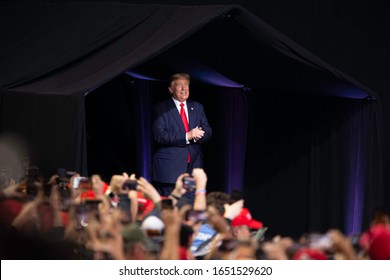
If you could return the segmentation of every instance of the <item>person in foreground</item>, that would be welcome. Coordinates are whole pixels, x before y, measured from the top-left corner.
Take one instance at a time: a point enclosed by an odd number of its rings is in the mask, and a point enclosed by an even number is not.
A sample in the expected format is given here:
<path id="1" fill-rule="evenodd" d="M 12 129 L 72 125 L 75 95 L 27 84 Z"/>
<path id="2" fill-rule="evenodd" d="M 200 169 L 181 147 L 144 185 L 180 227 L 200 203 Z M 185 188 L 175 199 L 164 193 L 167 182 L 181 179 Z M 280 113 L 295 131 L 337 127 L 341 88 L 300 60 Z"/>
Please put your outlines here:
<path id="1" fill-rule="evenodd" d="M 160 103 L 156 104 L 155 108 L 153 126 L 153 136 L 157 144 L 157 148 L 153 158 L 153 181 L 155 186 L 162 196 L 168 196 L 172 191 L 179 175 L 185 173 L 192 174 L 193 168 L 202 168 L 203 164 L 201 144 L 209 140 L 212 136 L 212 129 L 209 123 L 204 110 L 203 105 L 198 102 L 189 99 L 190 93 L 190 75 L 183 73 L 177 73 L 171 76 L 170 83 L 168 89 L 171 97 Z M 189 196 L 192 193 L 188 192 Z"/>

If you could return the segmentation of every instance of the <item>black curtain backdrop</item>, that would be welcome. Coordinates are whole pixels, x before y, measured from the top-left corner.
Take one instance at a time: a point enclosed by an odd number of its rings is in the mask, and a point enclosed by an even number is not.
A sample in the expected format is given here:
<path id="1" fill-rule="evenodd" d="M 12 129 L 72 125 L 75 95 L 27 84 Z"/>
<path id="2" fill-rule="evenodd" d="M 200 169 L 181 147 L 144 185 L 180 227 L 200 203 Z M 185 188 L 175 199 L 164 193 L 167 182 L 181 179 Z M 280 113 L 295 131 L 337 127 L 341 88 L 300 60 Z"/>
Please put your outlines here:
<path id="1" fill-rule="evenodd" d="M 65 168 L 69 170 L 77 170 L 82 174 L 87 175 L 87 164 L 84 159 L 87 155 L 85 138 L 86 134 L 85 125 L 85 113 L 84 98 L 83 94 L 77 93 L 66 95 L 55 95 L 26 92 L 15 92 L 7 91 L 1 93 L 1 102 L 0 125 L 2 134 L 9 134 L 17 136 L 22 143 L 26 146 L 26 154 L 23 156 L 30 160 L 30 165 L 36 165 L 40 167 L 43 173 L 47 176 L 57 173 L 57 168 Z M 19 174 L 16 176 L 20 178 L 24 174 Z"/>
<path id="2" fill-rule="evenodd" d="M 363 101 L 333 98 L 322 98 L 316 99 L 305 96 L 275 96 L 270 94 L 265 97 L 254 93 L 250 99 L 250 110 L 247 150 L 247 161 L 245 173 L 245 197 L 248 204 L 256 208 L 254 215 L 268 225 L 273 234 L 283 234 L 288 232 L 297 238 L 304 229 L 323 232 L 330 228 L 339 228 L 346 232 L 359 232 L 362 226 L 366 227 L 378 203 L 372 201 L 372 193 L 382 198 L 383 189 L 374 184 L 368 183 L 374 178 L 380 178 L 381 168 L 377 165 L 372 166 L 369 157 L 378 153 L 377 130 L 371 126 L 379 117 L 376 112 L 376 102 L 367 103 Z M 366 168 L 369 162 L 371 168 Z"/>
<path id="3" fill-rule="evenodd" d="M 87 138 L 88 160 L 88 169 L 90 174 L 101 174 L 107 183 L 113 174 L 120 174 L 125 171 L 136 171 L 136 164 L 137 160 L 136 153 L 138 149 L 136 143 L 136 134 L 137 132 L 135 128 L 136 106 L 134 106 L 132 88 L 122 76 L 118 77 L 88 94 L 86 98 L 86 124 Z"/>

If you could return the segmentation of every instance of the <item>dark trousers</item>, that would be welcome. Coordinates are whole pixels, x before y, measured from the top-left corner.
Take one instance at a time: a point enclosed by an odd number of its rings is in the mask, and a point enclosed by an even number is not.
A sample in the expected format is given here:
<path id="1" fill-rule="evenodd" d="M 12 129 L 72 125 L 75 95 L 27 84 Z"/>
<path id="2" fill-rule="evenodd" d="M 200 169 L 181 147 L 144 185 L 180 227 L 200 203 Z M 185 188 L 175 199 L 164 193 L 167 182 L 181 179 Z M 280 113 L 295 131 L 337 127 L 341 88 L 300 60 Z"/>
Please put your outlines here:
<path id="1" fill-rule="evenodd" d="M 168 197 L 172 192 L 175 186 L 175 184 L 173 183 L 165 183 L 153 181 L 153 185 L 162 197 Z M 182 196 L 185 197 L 191 202 L 192 206 L 195 198 L 195 194 L 194 191 L 189 191 L 191 192 L 187 192 Z"/>
<path id="2" fill-rule="evenodd" d="M 172 192 L 175 186 L 175 182 L 173 183 L 164 183 L 156 181 L 153 181 L 153 185 L 162 197 L 168 197 Z M 184 197 L 188 198 L 191 202 L 193 204 L 195 196 L 195 195 L 194 191 L 190 192 L 186 192 L 184 195 Z M 192 172 L 193 167 L 191 163 L 190 162 L 187 166 L 187 173 L 191 174 Z"/>
<path id="3" fill-rule="evenodd" d="M 159 192 L 160 196 L 167 197 L 171 194 L 174 188 L 175 184 L 169 183 L 165 183 L 153 181 L 153 185 L 156 189 Z"/>

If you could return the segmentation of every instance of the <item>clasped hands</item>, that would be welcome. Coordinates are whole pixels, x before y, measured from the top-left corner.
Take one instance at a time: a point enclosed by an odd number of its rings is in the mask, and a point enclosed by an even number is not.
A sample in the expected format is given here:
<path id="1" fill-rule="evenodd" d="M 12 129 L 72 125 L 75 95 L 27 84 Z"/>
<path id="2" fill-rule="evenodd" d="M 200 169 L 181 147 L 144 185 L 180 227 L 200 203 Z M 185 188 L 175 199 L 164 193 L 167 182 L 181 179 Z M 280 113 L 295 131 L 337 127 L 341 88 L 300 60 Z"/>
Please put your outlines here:
<path id="1" fill-rule="evenodd" d="M 197 126 L 191 130 L 188 133 L 187 131 L 187 136 L 189 140 L 193 140 L 195 142 L 199 140 L 203 137 L 205 133 L 202 129 L 202 128 Z"/>

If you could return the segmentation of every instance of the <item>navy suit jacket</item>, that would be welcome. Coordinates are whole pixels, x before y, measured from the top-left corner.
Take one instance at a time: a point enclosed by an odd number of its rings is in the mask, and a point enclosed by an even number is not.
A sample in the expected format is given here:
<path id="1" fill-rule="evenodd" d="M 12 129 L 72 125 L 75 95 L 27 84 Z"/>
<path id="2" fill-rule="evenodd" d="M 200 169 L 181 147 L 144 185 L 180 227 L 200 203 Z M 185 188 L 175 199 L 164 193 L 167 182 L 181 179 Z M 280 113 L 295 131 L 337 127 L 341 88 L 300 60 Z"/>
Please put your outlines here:
<path id="1" fill-rule="evenodd" d="M 156 151 L 153 157 L 153 180 L 165 183 L 175 183 L 180 174 L 187 172 L 188 151 L 191 155 L 190 172 L 196 167 L 203 168 L 201 144 L 209 140 L 212 135 L 212 130 L 207 119 L 202 105 L 196 101 L 186 100 L 189 120 L 189 131 L 197 126 L 202 128 L 205 132 L 204 137 L 196 142 L 191 140 L 190 144 L 186 144 L 185 134 L 186 132 L 178 110 L 171 98 L 155 105 L 153 128 L 153 135 L 154 139 L 157 143 Z"/>

